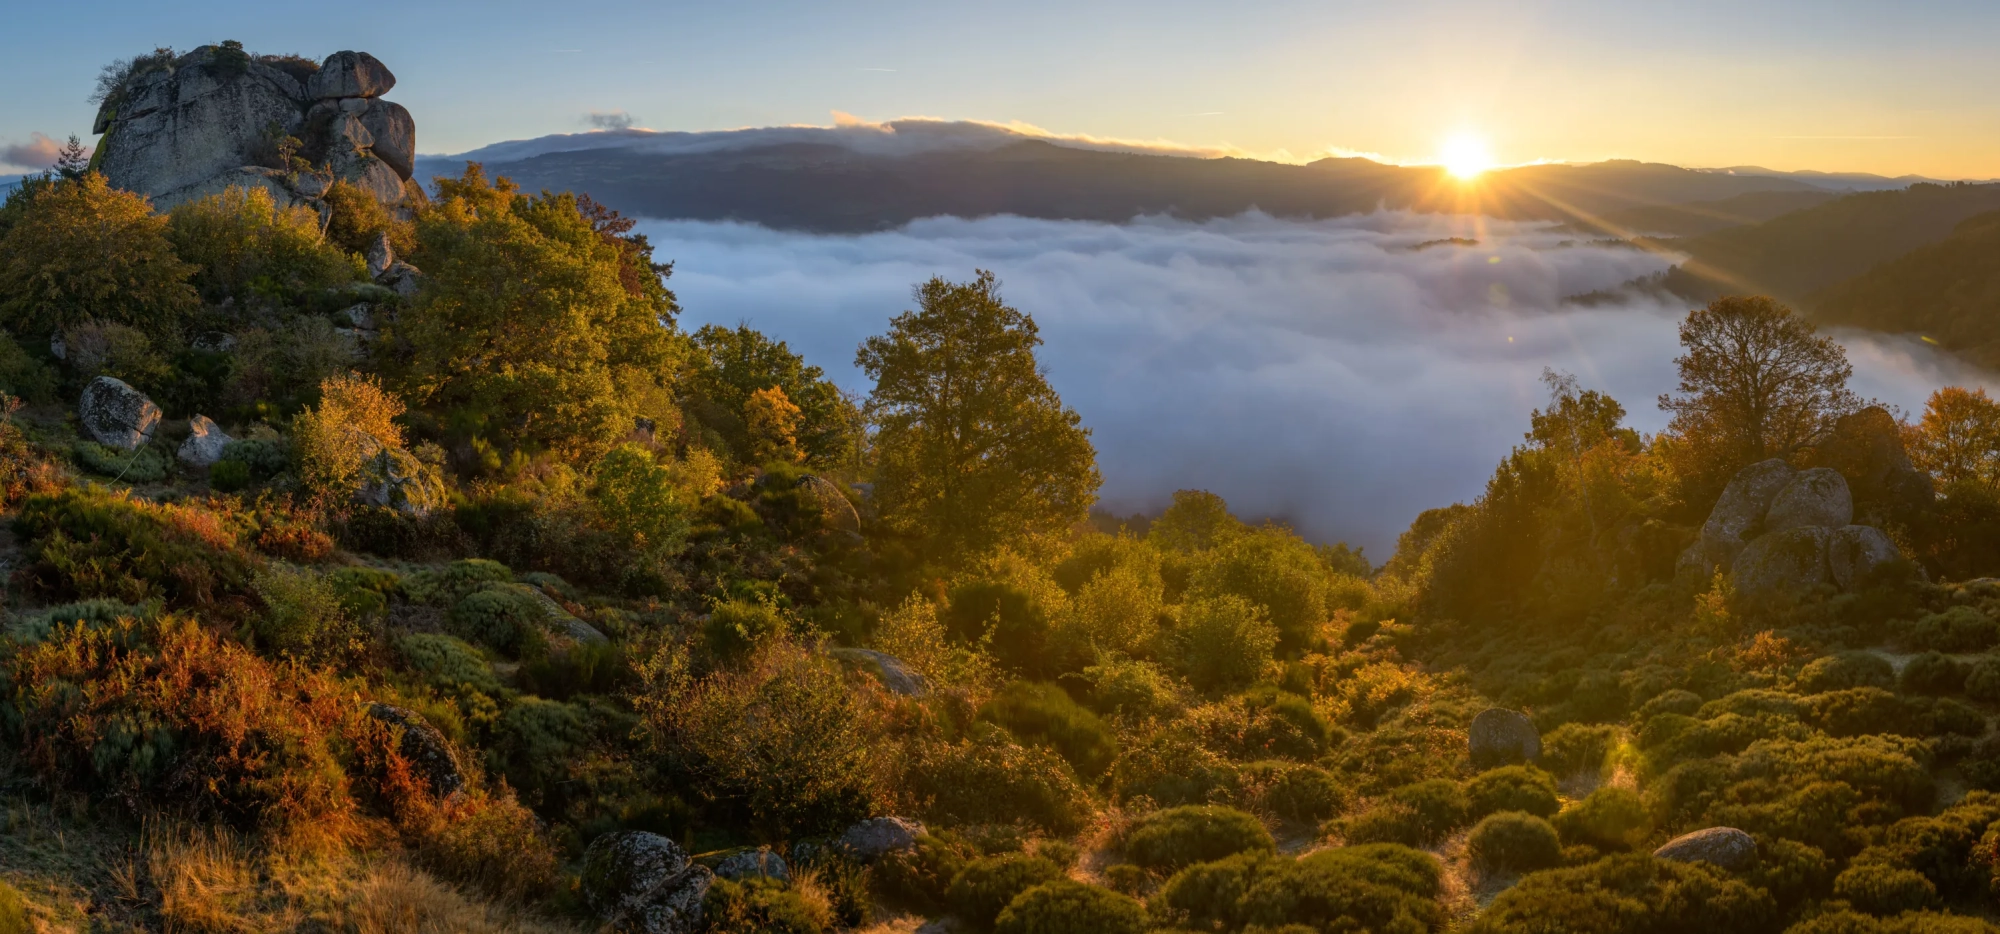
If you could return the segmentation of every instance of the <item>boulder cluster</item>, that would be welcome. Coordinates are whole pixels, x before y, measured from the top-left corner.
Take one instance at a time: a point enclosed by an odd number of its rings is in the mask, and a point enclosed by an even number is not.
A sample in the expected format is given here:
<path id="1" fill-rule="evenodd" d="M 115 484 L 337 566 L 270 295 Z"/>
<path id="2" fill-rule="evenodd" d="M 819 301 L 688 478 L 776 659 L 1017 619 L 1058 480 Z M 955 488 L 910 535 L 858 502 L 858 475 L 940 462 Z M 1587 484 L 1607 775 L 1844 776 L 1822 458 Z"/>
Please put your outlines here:
<path id="1" fill-rule="evenodd" d="M 230 42 L 220 46 L 204 46 L 167 61 L 150 59 L 135 67 L 102 102 L 93 131 L 102 134 L 97 165 L 112 185 L 149 196 L 161 209 L 223 191 L 230 186 L 265 188 L 281 204 L 305 204 L 324 210 L 323 197 L 336 181 L 353 184 L 390 208 L 402 208 L 410 195 L 416 152 L 415 123 L 406 108 L 382 98 L 396 82 L 384 64 L 366 52 L 340 51 L 313 68 L 311 62 L 249 55 Z"/>
<path id="2" fill-rule="evenodd" d="M 1756 604 L 1796 599 L 1818 589 L 1854 590 L 1864 585 L 1874 571 L 1903 557 L 1894 542 L 1877 527 L 1853 524 L 1854 504 L 1847 481 L 1838 471 L 1824 467 L 1796 471 L 1780 458 L 1746 466 L 1729 482 L 1702 528 L 1698 539 L 1681 554 L 1676 576 L 1699 583 L 1719 571 L 1729 571 L 1739 596 Z"/>

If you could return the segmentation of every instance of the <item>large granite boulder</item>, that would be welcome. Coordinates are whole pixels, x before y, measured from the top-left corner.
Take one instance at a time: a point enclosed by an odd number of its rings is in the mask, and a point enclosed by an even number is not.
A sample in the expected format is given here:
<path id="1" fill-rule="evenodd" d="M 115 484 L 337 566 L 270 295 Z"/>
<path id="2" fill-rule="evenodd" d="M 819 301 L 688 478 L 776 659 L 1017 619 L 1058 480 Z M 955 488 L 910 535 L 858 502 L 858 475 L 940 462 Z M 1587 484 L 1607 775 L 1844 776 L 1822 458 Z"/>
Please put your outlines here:
<path id="1" fill-rule="evenodd" d="M 316 100 L 347 98 L 378 98 L 392 89 L 397 81 L 392 72 L 380 61 L 366 52 L 342 51 L 329 56 L 322 64 L 320 70 L 307 81 L 303 96 Z"/>
<path id="2" fill-rule="evenodd" d="M 221 459 L 223 450 L 233 439 L 210 419 L 202 415 L 196 415 L 190 422 L 190 434 L 177 451 L 177 456 L 180 461 L 196 468 L 208 468 Z"/>
<path id="3" fill-rule="evenodd" d="M 1810 526 L 1789 529 L 1759 537 L 1741 552 L 1734 563 L 1733 576 L 1738 596 L 1754 604 L 1781 604 L 1799 599 L 1818 589 L 1832 585 L 1833 579 L 1827 556 L 1828 545 L 1833 533 L 1825 527 Z"/>
<path id="4" fill-rule="evenodd" d="M 1702 528 L 1698 540 L 1683 553 L 1677 565 L 1677 576 L 1703 582 L 1718 569 L 1726 570 L 1761 527 L 1767 510 L 1773 501 L 1793 480 L 1796 472 L 1781 459 L 1774 458 L 1744 467 L 1726 486 Z"/>
<path id="5" fill-rule="evenodd" d="M 1739 829 L 1728 827 L 1712 827 L 1679 836 L 1658 848 L 1653 855 L 1658 858 L 1680 862 L 1706 862 L 1727 871 L 1736 872 L 1751 868 L 1756 863 L 1757 847 L 1751 835 Z"/>
<path id="6" fill-rule="evenodd" d="M 862 821 L 847 829 L 836 842 L 838 849 L 850 857 L 864 864 L 871 863 L 891 853 L 915 848 L 917 837 L 924 835 L 925 829 L 921 823 L 898 817 L 880 817 Z"/>
<path id="7" fill-rule="evenodd" d="M 78 408 L 79 419 L 86 434 L 97 443 L 122 450 L 131 451 L 150 441 L 157 430 L 163 414 L 152 400 L 128 384 L 114 377 L 100 376 L 87 385 L 80 398 Z"/>
<path id="8" fill-rule="evenodd" d="M 1827 563 L 1832 580 L 1842 591 L 1851 591 L 1866 585 L 1871 574 L 1883 567 L 1901 560 L 1901 552 L 1887 534 L 1874 527 L 1859 525 L 1850 525 L 1831 531 L 1827 546 Z"/>
<path id="9" fill-rule="evenodd" d="M 168 63 L 159 63 L 130 77 L 102 106 L 97 122 L 104 127 L 97 164 L 113 186 L 151 196 L 161 209 L 211 192 L 215 180 L 259 161 L 271 128 L 294 136 L 302 125 L 304 90 L 294 77 L 253 57 L 245 63 L 216 47 L 203 46 Z"/>
<path id="10" fill-rule="evenodd" d="M 702 928 L 702 900 L 715 878 L 709 869 L 694 863 L 678 845 L 666 837 L 640 830 L 602 834 L 586 848 L 580 882 L 586 904 L 613 930 L 635 934 L 692 934 Z"/>
<path id="11" fill-rule="evenodd" d="M 414 177 L 414 161 L 416 157 L 416 130 L 413 119 L 408 110 L 398 104 L 384 100 L 373 100 L 360 115 L 362 125 L 372 138 L 371 152 L 405 181 Z"/>
<path id="12" fill-rule="evenodd" d="M 363 463 L 355 499 L 364 504 L 388 508 L 405 515 L 422 518 L 440 507 L 446 502 L 445 488 L 437 473 L 409 452 L 399 448 L 385 448 L 377 443 L 373 452 Z"/>
<path id="13" fill-rule="evenodd" d="M 368 715 L 392 728 L 397 734 L 397 752 L 412 765 L 417 775 L 425 780 L 431 792 L 440 799 L 450 798 L 465 787 L 465 779 L 457 760 L 443 734 L 416 712 L 405 708 L 373 702 L 367 709 Z"/>
<path id="14" fill-rule="evenodd" d="M 1895 417 L 1881 406 L 1872 406 L 1839 418 L 1827 437 L 1815 443 L 1812 453 L 1813 465 L 1834 468 L 1849 481 L 1858 520 L 1866 524 L 1905 522 L 1931 507 L 1936 497 L 1932 478 L 1914 466 L 1903 443 L 1901 428 Z"/>
<path id="15" fill-rule="evenodd" d="M 1474 767 L 1483 771 L 1497 766 L 1538 760 L 1541 752 L 1539 732 L 1529 717 L 1518 711 L 1500 708 L 1490 708 L 1475 716 L 1468 730 L 1468 752 Z"/>
<path id="16" fill-rule="evenodd" d="M 713 873 L 720 878 L 735 880 L 759 877 L 771 879 L 781 882 L 789 882 L 791 877 L 785 860 L 767 847 L 746 848 L 725 854 L 713 864 Z"/>
<path id="17" fill-rule="evenodd" d="M 1763 519 L 1763 532 L 1767 534 L 1805 527 L 1841 527 L 1852 523 L 1854 510 L 1850 491 L 1844 478 L 1837 471 L 1822 467 L 1799 472 L 1771 501 Z"/>

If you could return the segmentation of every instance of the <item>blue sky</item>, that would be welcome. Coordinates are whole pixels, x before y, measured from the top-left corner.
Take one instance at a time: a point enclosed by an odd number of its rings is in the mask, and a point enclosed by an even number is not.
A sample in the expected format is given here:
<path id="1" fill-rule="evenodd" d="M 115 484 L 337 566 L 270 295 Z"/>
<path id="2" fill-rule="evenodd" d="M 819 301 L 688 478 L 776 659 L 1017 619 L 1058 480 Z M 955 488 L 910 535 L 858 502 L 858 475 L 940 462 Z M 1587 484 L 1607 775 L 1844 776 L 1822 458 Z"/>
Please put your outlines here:
<path id="1" fill-rule="evenodd" d="M 183 48 L 234 37 L 256 51 L 323 55 L 351 47 L 376 53 L 401 79 L 393 97 L 414 111 L 424 152 L 460 152 L 493 141 L 586 129 L 589 112 L 627 111 L 644 127 L 693 130 L 790 123 L 827 124 L 836 110 L 875 120 L 911 115 L 1025 122 L 1057 132 L 1216 146 L 1301 158 L 1336 148 L 1423 160 L 1456 132 L 1482 135 L 1499 162 L 1636 157 L 1694 165 L 1744 164 L 1954 177 L 2000 177 L 2000 4 L 1991 0 L 1618 2 L 1414 0 L 1410 2 L 1020 2 L 448 3 L 348 1 L 336 6 L 227 2 L 193 4 L 100 0 L 85 11 L 44 2 L 9 11 L 0 40 L 0 148 L 89 130 L 91 79 L 104 62 L 163 44 Z"/>

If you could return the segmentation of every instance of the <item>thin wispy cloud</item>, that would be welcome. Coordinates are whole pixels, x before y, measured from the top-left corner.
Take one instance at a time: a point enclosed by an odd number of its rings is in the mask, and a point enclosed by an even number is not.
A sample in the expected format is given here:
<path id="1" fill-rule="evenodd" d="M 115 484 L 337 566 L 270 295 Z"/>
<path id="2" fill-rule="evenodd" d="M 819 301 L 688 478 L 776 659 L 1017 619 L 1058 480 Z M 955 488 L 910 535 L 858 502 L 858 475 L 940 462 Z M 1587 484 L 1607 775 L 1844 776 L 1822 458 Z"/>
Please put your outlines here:
<path id="1" fill-rule="evenodd" d="M 585 122 L 599 130 L 609 130 L 620 131 L 632 129 L 636 124 L 636 120 L 627 112 L 623 110 L 616 110 L 607 112 L 595 111 L 590 112 L 585 118 Z"/>
<path id="2" fill-rule="evenodd" d="M 783 233 L 741 224 L 644 222 L 660 257 L 672 259 L 686 327 L 744 320 L 799 349 L 849 390 L 865 393 L 869 384 L 851 365 L 856 345 L 909 306 L 909 287 L 935 274 L 964 280 L 980 267 L 997 272 L 1009 302 L 1033 315 L 1046 342 L 1039 355 L 1057 389 L 1094 432 L 1106 506 L 1122 512 L 1158 508 L 1179 488 L 1212 489 L 1244 515 L 1287 518 L 1312 539 L 1360 543 L 1379 561 L 1419 511 L 1478 496 L 1494 467 L 1528 428 L 1528 412 L 1545 402 L 1542 367 L 1564 370 L 1625 403 L 1635 427 L 1657 432 L 1666 422 L 1652 400 L 1673 388 L 1680 304 L 1638 300 L 1621 307 L 1565 307 L 1560 299 L 1664 268 L 1665 259 L 1638 251 L 1558 244 L 1571 236 L 1490 221 L 1390 214 L 1304 224 L 1254 214 L 1199 224 L 1150 218 L 1126 225 L 1010 218 L 926 220 L 895 231 L 856 237 Z M 1915 340 L 1842 334 L 1856 369 L 1856 391 L 1915 411 L 1938 385 L 1980 378 Z M 1479 245 L 1412 250 L 1413 245 L 1452 237 L 1477 238 Z"/>
<path id="3" fill-rule="evenodd" d="M 27 143 L 0 146 L 0 166 L 27 171 L 40 171 L 54 164 L 61 150 L 61 143 L 40 132 L 34 132 Z"/>

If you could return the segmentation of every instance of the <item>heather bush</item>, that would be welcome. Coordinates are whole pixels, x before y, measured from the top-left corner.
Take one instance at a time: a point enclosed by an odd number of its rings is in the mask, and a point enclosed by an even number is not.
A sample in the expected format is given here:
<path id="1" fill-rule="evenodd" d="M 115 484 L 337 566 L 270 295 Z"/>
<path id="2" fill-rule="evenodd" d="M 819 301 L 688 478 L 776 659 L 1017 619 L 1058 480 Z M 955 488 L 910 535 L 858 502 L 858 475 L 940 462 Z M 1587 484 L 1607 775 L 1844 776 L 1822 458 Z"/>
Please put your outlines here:
<path id="1" fill-rule="evenodd" d="M 1601 770 L 1619 741 L 1620 733 L 1618 727 L 1598 724 L 1566 723 L 1542 736 L 1542 756 L 1539 764 L 1557 774 L 1564 775 Z M 1648 712 L 1643 707 L 1641 717 L 1647 716 Z"/>
<path id="2" fill-rule="evenodd" d="M 555 786 L 569 777 L 571 765 L 580 749 L 591 740 L 590 725 L 583 711 L 575 705 L 533 697 L 520 697 L 500 718 L 493 728 L 494 740 L 488 748 L 489 759 L 505 777 L 509 785 L 531 804 L 545 801 Z"/>
<path id="3" fill-rule="evenodd" d="M 747 656 L 767 640 L 783 637 L 791 633 L 792 625 L 783 612 L 769 600 L 734 599 L 719 602 L 710 610 L 708 619 L 703 627 L 705 646 L 710 652 L 725 660 L 736 660 Z"/>
<path id="4" fill-rule="evenodd" d="M 1555 816 L 1553 822 L 1566 843 L 1588 845 L 1604 851 L 1617 851 L 1631 848 L 1644 839 L 1651 827 L 1651 816 L 1639 794 L 1627 788 L 1607 785 L 1598 789 Z"/>
<path id="5" fill-rule="evenodd" d="M 917 744 L 908 755 L 900 785 L 916 800 L 920 812 L 928 819 L 948 824 L 972 824 L 1022 822 L 1055 833 L 1072 833 L 1094 812 L 1088 795 L 1064 760 L 1050 749 L 1016 744 L 989 727 L 987 731 L 955 743 L 934 742 Z"/>
<path id="6" fill-rule="evenodd" d="M 1555 829 L 1543 817 L 1520 811 L 1499 811 L 1488 815 L 1474 826 L 1468 839 L 1468 852 L 1476 862 L 1489 868 L 1515 872 L 1527 872 L 1559 865 L 1562 859 L 1562 845 Z"/>
<path id="7" fill-rule="evenodd" d="M 1970 666 L 1965 679 L 1964 688 L 1966 695 L 1974 700 L 1989 703 L 2000 702 L 2000 657 L 1990 655 L 1981 658 Z"/>
<path id="8" fill-rule="evenodd" d="M 1434 779 L 1395 788 L 1388 796 L 1361 814 L 1342 822 L 1342 832 L 1349 843 L 1393 843 L 1414 846 L 1430 845 L 1465 824 L 1469 818 L 1470 803 L 1458 784 L 1445 779 Z"/>
<path id="9" fill-rule="evenodd" d="M 1091 687 L 1087 703 L 1101 714 L 1139 718 L 1172 716 L 1185 706 L 1185 688 L 1166 671 L 1153 662 L 1109 655 L 1083 670 L 1082 675 Z M 2000 668 L 1996 668 L 1996 692 L 2000 692 Z"/>
<path id="10" fill-rule="evenodd" d="M 1036 886 L 1017 895 L 999 915 L 995 925 L 996 934 L 1140 934 L 1147 930 L 1147 914 L 1139 901 L 1109 890 L 1065 879 L 1060 879 Z"/>
<path id="11" fill-rule="evenodd" d="M 259 644 L 270 652 L 312 660 L 334 660 L 359 649 L 363 632 L 343 606 L 338 589 L 325 577 L 313 571 L 284 564 L 274 564 L 257 573 L 252 584 L 265 610 L 252 623 Z"/>
<path id="12" fill-rule="evenodd" d="M 1906 694 L 1943 695 L 1958 693 L 1965 685 L 1967 670 L 1954 660 L 1934 650 L 1916 656 L 1908 661 L 1898 679 L 1898 690 Z"/>
<path id="13" fill-rule="evenodd" d="M 1552 817 L 1560 808 L 1555 782 L 1547 773 L 1531 766 L 1513 765 L 1490 770 L 1480 774 L 1467 783 L 1465 791 L 1469 806 L 1468 817 L 1474 819 L 1502 811 L 1522 811 L 1544 819 Z"/>
<path id="14" fill-rule="evenodd" d="M 1682 863 L 1658 860 L 1643 854 L 1626 854 L 1606 858 L 1586 866 L 1532 873 L 1503 893 L 1465 928 L 1473 934 L 1525 934 L 1547 930 L 1551 919 L 1559 918 L 1566 934 L 1672 934 L 1696 930 L 1712 934 L 1752 934 L 1768 930 L 1778 919 L 1772 896 L 1704 863 Z"/>
<path id="15" fill-rule="evenodd" d="M 1327 770 L 1314 766 L 1284 761 L 1264 761 L 1247 764 L 1240 771 L 1246 800 L 1254 810 L 1271 814 L 1281 820 L 1299 823 L 1316 823 L 1336 815 L 1346 803 L 1347 796 L 1338 780 Z"/>
<path id="16" fill-rule="evenodd" d="M 1361 930 L 1432 931 L 1444 920 L 1434 900 L 1440 873 L 1434 861 L 1422 853 L 1396 846 L 1360 846 L 1321 851 L 1296 861 L 1255 852 L 1187 867 L 1170 878 L 1148 902 L 1155 925 L 1197 930 L 1240 930 L 1251 924 L 1279 930 L 1288 925 L 1302 925 L 1309 930 L 1338 930 L 1349 924 Z"/>
<path id="17" fill-rule="evenodd" d="M 1064 878 L 1063 868 L 1046 859 L 1017 853 L 986 857 L 971 861 L 960 870 L 947 889 L 946 901 L 958 918 L 980 929 L 989 929 L 1004 909 L 1020 894 L 1036 886 Z"/>
<path id="18" fill-rule="evenodd" d="M 31 496 L 23 505 L 15 523 L 16 534 L 29 542 L 29 562 L 16 580 L 32 591 L 59 599 L 111 598 L 134 604 L 159 599 L 174 607 L 204 606 L 248 594 L 256 561 L 242 551 L 232 520 L 197 503 L 160 505 L 93 486 Z"/>
<path id="19" fill-rule="evenodd" d="M 1197 862 L 1206 862 L 1245 852 L 1275 850 L 1271 835 L 1254 816 L 1239 810 L 1217 806 L 1184 806 L 1155 812 L 1136 820 L 1127 831 L 1121 848 L 1129 861 L 1145 868 L 1170 872 Z"/>
<path id="20" fill-rule="evenodd" d="M 1870 914 L 1885 916 L 1936 907 L 1939 901 L 1937 887 L 1922 874 L 1913 870 L 1875 863 L 1856 863 L 1840 873 L 1834 880 L 1833 895 Z"/>
<path id="21" fill-rule="evenodd" d="M 1843 652 L 1816 659 L 1801 670 L 1797 680 L 1800 690 L 1813 694 L 1861 687 L 1894 688 L 1895 672 L 1886 660 L 1867 652 Z"/>
<path id="22" fill-rule="evenodd" d="M 1192 601 L 1183 606 L 1178 623 L 1163 635 L 1163 657 L 1198 689 L 1213 692 L 1240 689 L 1259 679 L 1270 664 L 1280 636 L 1262 608 L 1239 596 L 1226 595 Z"/>
<path id="23" fill-rule="evenodd" d="M 707 931 L 716 934 L 819 934 L 834 928 L 832 908 L 822 900 L 810 899 L 779 881 L 760 877 L 750 877 L 739 881 L 715 879 L 704 898 L 702 907 Z"/>
<path id="24" fill-rule="evenodd" d="M 516 673 L 516 682 L 523 691 L 558 700 L 566 700 L 583 695 L 611 695 L 621 692 L 634 680 L 635 672 L 622 647 L 614 642 L 576 643 L 564 651 L 525 661 Z"/>
<path id="25" fill-rule="evenodd" d="M 455 637 L 430 633 L 415 633 L 404 636 L 397 641 L 397 648 L 405 664 L 434 686 L 450 691 L 492 694 L 498 692 L 500 684 L 490 665 L 477 649 Z"/>
<path id="26" fill-rule="evenodd" d="M 466 596 L 453 605 L 449 617 L 453 632 L 465 639 L 491 648 L 513 658 L 530 659 L 542 657 L 547 651 L 547 609 L 523 584 L 490 585 Z"/>
<path id="27" fill-rule="evenodd" d="M 1097 716 L 1078 704 L 1057 685 L 1017 681 L 1006 686 L 981 708 L 979 716 L 1004 728 L 1023 742 L 1043 744 L 1057 750 L 1081 778 L 1091 779 L 1103 774 L 1117 753 L 1112 732 Z"/>
<path id="28" fill-rule="evenodd" d="M 1241 785 L 1240 771 L 1236 766 L 1173 726 L 1163 726 L 1126 742 L 1112 768 L 1110 778 L 1113 793 L 1118 800 L 1127 801 L 1143 796 L 1162 806 L 1200 804 L 1234 797 Z"/>
<path id="29" fill-rule="evenodd" d="M 89 441 L 80 441 L 73 447 L 73 454 L 79 466 L 95 474 L 130 484 L 147 484 L 160 482 L 168 476 L 170 468 L 167 458 L 153 445 L 144 445 L 130 452 Z"/>
<path id="30" fill-rule="evenodd" d="M 1912 650 L 1952 653 L 1983 652 L 2000 644 L 2000 625 L 1990 616 L 1975 606 L 1959 605 L 1938 613 L 1929 614 L 1904 627 L 1900 634 L 1900 642 Z"/>
<path id="31" fill-rule="evenodd" d="M 507 567 L 491 560 L 481 559 L 466 559 L 452 562 L 444 567 L 417 571 L 404 577 L 402 583 L 403 590 L 413 602 L 448 610 L 465 597 L 491 584 L 513 582 L 513 576 Z"/>
<path id="32" fill-rule="evenodd" d="M 893 851 L 880 859 L 870 867 L 870 880 L 877 894 L 893 905 L 926 914 L 940 913 L 948 909 L 947 889 L 966 864 L 970 849 L 926 833 L 918 837 L 911 848 Z"/>

